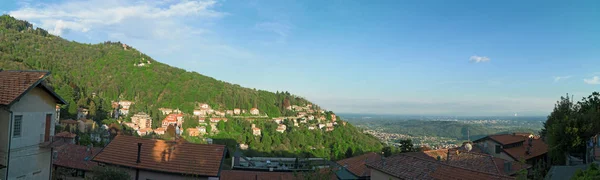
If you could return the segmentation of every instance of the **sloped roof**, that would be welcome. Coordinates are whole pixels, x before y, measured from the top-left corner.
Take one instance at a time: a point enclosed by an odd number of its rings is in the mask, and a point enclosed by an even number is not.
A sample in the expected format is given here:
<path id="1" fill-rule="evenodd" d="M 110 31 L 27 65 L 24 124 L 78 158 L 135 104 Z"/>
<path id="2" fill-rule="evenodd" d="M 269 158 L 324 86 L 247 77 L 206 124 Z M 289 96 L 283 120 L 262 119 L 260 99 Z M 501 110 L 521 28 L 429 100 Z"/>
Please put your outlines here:
<path id="1" fill-rule="evenodd" d="M 349 158 L 340 160 L 336 162 L 341 166 L 343 166 L 347 165 L 345 168 L 349 170 L 350 172 L 359 177 L 370 177 L 370 173 L 369 169 L 364 165 L 369 162 L 373 162 L 381 159 L 380 155 L 376 153 L 371 152 L 362 155 Z"/>
<path id="2" fill-rule="evenodd" d="M 513 177 L 474 170 L 456 166 L 438 161 L 434 161 L 410 155 L 402 154 L 390 157 L 385 159 L 385 166 L 381 160 L 375 161 L 376 162 L 367 163 L 367 167 L 377 170 L 401 179 L 456 179 L 469 180 L 492 179 L 514 179 Z"/>
<path id="3" fill-rule="evenodd" d="M 532 145 L 530 148 L 530 154 L 527 154 L 527 149 L 529 146 L 529 142 L 527 141 L 521 146 L 514 147 L 503 149 L 504 153 L 505 152 L 516 160 L 524 159 L 527 160 L 547 153 L 548 152 L 548 148 L 547 144 L 540 139 L 533 139 L 532 141 Z"/>
<path id="4" fill-rule="evenodd" d="M 55 134 L 55 137 L 70 138 L 75 138 L 77 135 L 73 133 L 71 133 L 67 131 L 65 131 Z"/>
<path id="5" fill-rule="evenodd" d="M 90 171 L 93 167 L 97 166 L 98 163 L 91 161 L 92 157 L 98 154 L 102 148 L 98 147 L 91 148 L 91 152 L 87 152 L 87 147 L 73 144 L 65 144 L 55 149 L 58 151 L 57 159 L 53 160 L 53 164 L 59 166 L 77 169 Z"/>
<path id="6" fill-rule="evenodd" d="M 496 165 L 494 159 L 491 155 L 479 153 L 470 152 L 466 152 L 458 150 L 450 150 L 448 154 L 448 158 L 445 162 L 450 165 L 456 166 L 473 170 L 495 174 L 503 174 L 503 172 L 500 172 Z"/>
<path id="7" fill-rule="evenodd" d="M 10 106 L 19 99 L 30 90 L 34 87 L 40 87 L 50 94 L 51 96 L 55 98 L 57 103 L 62 104 L 66 104 L 66 102 L 49 88 L 42 84 L 43 79 L 51 74 L 50 72 L 44 71 L 4 71 L 0 70 L 0 105 Z"/>
<path id="8" fill-rule="evenodd" d="M 93 161 L 104 163 L 136 168 L 160 172 L 184 174 L 204 176 L 219 176 L 221 164 L 225 151 L 225 146 L 213 144 L 196 144 L 179 141 L 176 142 L 153 139 L 146 139 L 130 136 L 118 135 L 96 156 L 94 157 Z M 140 155 L 141 163 L 136 163 L 137 157 L 138 143 L 142 143 Z"/>
<path id="9" fill-rule="evenodd" d="M 412 156 L 432 161 L 438 161 L 438 157 L 440 158 L 439 162 L 458 167 L 472 170 L 494 174 L 504 174 L 496 166 L 493 156 L 487 154 L 474 152 L 471 151 L 469 152 L 459 148 L 454 148 L 450 149 L 446 149 L 432 150 L 421 152 L 417 152 L 403 153 L 406 155 Z"/>
<path id="10" fill-rule="evenodd" d="M 510 144 L 527 140 L 528 138 L 528 137 L 521 134 L 522 133 L 516 134 L 517 133 L 513 134 L 504 134 L 490 135 L 475 141 L 476 142 L 483 140 L 488 139 L 488 138 L 501 144 L 504 145 Z"/>

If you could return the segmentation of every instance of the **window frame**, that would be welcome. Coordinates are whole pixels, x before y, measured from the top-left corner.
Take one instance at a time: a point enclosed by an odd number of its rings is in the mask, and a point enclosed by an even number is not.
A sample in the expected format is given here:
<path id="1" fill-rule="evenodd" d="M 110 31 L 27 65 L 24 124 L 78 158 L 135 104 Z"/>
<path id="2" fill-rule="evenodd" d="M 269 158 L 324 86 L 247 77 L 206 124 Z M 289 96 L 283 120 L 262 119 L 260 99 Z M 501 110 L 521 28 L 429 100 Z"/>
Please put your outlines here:
<path id="1" fill-rule="evenodd" d="M 500 145 L 495 145 L 495 154 L 500 154 L 502 150 L 502 146 Z"/>
<path id="2" fill-rule="evenodd" d="M 22 125 L 23 115 L 13 115 L 13 119 L 12 136 L 14 138 L 18 138 L 22 136 L 22 132 L 23 128 Z M 19 117 L 18 121 L 17 118 L 17 117 Z"/>

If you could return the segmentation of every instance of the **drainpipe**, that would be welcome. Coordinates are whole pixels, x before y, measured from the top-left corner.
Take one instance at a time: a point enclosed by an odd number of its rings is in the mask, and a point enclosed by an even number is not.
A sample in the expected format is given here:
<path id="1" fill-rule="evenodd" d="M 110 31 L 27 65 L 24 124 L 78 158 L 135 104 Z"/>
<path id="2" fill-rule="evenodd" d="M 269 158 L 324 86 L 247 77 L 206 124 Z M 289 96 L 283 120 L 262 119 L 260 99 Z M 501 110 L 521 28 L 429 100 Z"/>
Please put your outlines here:
<path id="1" fill-rule="evenodd" d="M 52 179 L 53 167 L 52 169 L 53 161 L 53 149 L 51 146 L 50 151 L 50 165 L 49 170 L 50 168 L 49 175 L 49 179 Z"/>
<path id="2" fill-rule="evenodd" d="M 9 174 L 10 162 L 10 152 L 12 139 L 13 131 L 12 133 L 13 127 L 12 128 L 13 116 L 13 111 L 9 111 L 11 110 L 8 108 L 5 109 L 10 113 L 9 122 L 9 127 L 8 125 L 9 131 L 8 147 L 7 154 L 7 158 L 6 163 L 7 161 L 6 168 L 6 175 L 5 179 L 8 179 Z"/>

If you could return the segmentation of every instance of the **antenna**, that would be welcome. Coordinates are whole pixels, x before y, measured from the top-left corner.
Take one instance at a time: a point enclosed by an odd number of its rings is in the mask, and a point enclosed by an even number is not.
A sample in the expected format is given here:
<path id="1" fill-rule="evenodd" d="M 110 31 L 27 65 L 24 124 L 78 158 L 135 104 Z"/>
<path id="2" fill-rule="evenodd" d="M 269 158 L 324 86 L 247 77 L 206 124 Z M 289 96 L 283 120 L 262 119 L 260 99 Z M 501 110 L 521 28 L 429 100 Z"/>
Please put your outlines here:
<path id="1" fill-rule="evenodd" d="M 470 142 L 470 132 L 467 126 L 467 130 L 468 142 Z"/>

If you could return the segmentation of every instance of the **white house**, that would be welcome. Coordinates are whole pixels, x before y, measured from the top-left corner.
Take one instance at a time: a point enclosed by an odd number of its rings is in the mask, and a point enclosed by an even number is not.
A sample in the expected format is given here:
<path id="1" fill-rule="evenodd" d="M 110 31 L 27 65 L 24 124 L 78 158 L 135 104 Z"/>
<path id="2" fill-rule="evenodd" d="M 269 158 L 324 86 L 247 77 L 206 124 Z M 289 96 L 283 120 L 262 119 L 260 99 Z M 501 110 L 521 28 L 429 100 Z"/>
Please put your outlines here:
<path id="1" fill-rule="evenodd" d="M 4 71 L 0 70 L 0 179 L 50 179 L 52 174 L 51 151 L 55 124 L 56 104 L 65 104 L 67 103 L 48 87 L 45 84 L 44 79 L 51 73 L 40 71 Z"/>
<path id="2" fill-rule="evenodd" d="M 250 110 L 250 114 L 255 115 L 259 115 L 259 110 L 257 108 L 253 108 Z"/>

